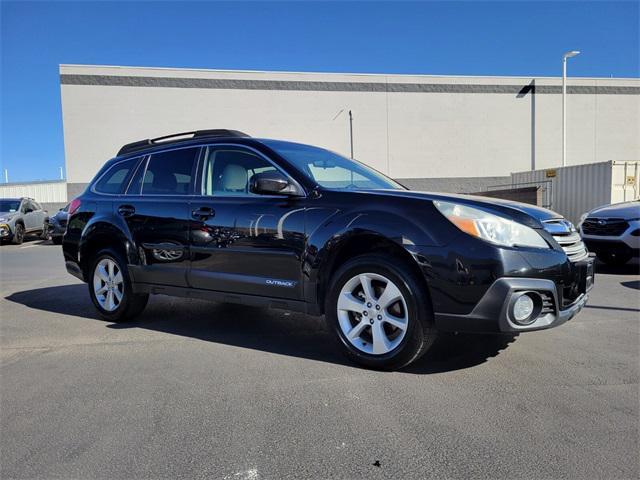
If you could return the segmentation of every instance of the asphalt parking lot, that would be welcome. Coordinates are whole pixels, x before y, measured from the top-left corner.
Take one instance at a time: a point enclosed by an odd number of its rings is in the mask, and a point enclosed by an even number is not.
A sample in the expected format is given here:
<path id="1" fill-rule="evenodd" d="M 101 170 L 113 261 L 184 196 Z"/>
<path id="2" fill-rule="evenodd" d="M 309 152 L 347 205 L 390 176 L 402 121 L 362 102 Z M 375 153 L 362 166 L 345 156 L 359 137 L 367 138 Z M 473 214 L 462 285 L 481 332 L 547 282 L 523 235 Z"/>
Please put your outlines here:
<path id="1" fill-rule="evenodd" d="M 341 478 L 639 478 L 639 389 L 640 279 L 636 265 L 617 270 L 601 269 L 588 307 L 578 317 L 558 329 L 524 334 L 516 338 L 457 336 L 442 341 L 434 351 L 404 371 L 388 373 L 363 370 L 344 361 L 320 319 L 286 312 L 156 296 L 138 322 L 122 326 L 98 319 L 84 285 L 65 272 L 60 247 L 34 240 L 21 246 L 0 246 L 1 288 L 1 353 L 0 358 L 1 478 L 214 478 L 237 479 L 326 477 Z"/>

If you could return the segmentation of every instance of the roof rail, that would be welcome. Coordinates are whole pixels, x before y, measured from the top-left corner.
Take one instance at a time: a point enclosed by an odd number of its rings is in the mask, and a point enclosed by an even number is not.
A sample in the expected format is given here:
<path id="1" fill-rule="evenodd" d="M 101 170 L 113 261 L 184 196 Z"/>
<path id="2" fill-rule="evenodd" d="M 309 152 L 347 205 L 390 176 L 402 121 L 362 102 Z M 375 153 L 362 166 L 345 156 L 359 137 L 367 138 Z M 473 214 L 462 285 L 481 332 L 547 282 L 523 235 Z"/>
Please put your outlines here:
<path id="1" fill-rule="evenodd" d="M 117 156 L 133 152 L 161 144 L 169 144 L 176 143 L 197 138 L 214 137 L 248 137 L 250 136 L 237 130 L 219 129 L 212 129 L 208 130 L 202 130 L 172 134 L 151 139 L 142 140 L 126 144 L 118 151 Z"/>

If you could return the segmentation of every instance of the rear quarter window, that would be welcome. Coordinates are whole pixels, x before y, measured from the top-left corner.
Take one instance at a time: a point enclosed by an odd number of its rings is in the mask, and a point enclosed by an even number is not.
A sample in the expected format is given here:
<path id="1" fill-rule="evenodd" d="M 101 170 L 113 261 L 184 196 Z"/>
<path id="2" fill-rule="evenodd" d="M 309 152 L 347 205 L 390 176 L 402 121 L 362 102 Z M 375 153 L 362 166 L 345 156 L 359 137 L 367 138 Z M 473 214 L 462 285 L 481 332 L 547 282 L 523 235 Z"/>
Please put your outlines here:
<path id="1" fill-rule="evenodd" d="M 139 159 L 135 157 L 135 159 L 126 160 L 118 163 L 109 168 L 99 179 L 94 186 L 94 190 L 99 193 L 114 194 L 118 194 L 122 192 L 126 186 L 126 182 L 134 169 Z"/>

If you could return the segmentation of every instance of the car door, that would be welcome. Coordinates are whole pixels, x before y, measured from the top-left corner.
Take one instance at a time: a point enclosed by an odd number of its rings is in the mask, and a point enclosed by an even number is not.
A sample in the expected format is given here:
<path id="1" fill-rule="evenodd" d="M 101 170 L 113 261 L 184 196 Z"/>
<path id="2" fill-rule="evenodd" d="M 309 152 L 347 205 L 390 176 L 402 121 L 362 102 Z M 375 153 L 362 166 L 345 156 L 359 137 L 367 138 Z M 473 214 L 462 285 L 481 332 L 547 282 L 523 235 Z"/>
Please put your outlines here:
<path id="1" fill-rule="evenodd" d="M 190 217 L 189 204 L 199 147 L 192 147 L 164 151 L 150 155 L 141 162 L 128 187 L 126 195 L 120 196 L 114 203 L 114 214 L 119 215 L 125 223 L 133 240 L 142 264 L 132 268 L 136 282 L 150 284 L 187 287 L 187 271 L 190 261 L 189 238 Z"/>
<path id="2" fill-rule="evenodd" d="M 25 231 L 29 232 L 37 228 L 37 213 L 35 212 L 35 208 L 33 204 L 29 199 L 24 199 L 22 209 L 25 227 Z"/>
<path id="3" fill-rule="evenodd" d="M 268 158 L 248 147 L 236 145 L 216 145 L 207 147 L 203 152 L 195 194 L 191 202 L 192 219 L 191 226 L 191 267 L 189 273 L 189 283 L 193 288 L 297 300 L 303 298 L 301 271 L 301 257 L 305 243 L 305 198 L 276 195 L 260 195 L 249 192 L 250 181 L 253 174 L 278 169 Z"/>
<path id="4" fill-rule="evenodd" d="M 44 226 L 45 220 L 47 218 L 47 214 L 40 204 L 36 201 L 32 201 L 32 204 L 34 208 L 34 214 L 37 229 L 38 228 Z"/>

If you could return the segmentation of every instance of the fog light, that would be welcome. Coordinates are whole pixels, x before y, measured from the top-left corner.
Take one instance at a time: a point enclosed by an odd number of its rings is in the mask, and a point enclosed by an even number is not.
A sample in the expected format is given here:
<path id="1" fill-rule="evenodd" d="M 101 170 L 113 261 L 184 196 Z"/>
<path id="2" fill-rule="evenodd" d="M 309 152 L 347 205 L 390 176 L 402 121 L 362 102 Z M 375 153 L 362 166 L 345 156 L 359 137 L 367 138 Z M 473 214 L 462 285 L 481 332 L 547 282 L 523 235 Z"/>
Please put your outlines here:
<path id="1" fill-rule="evenodd" d="M 513 316 L 515 321 L 522 324 L 531 323 L 527 320 L 529 320 L 534 310 L 534 303 L 532 299 L 529 295 L 524 294 L 517 298 L 513 305 Z"/>

